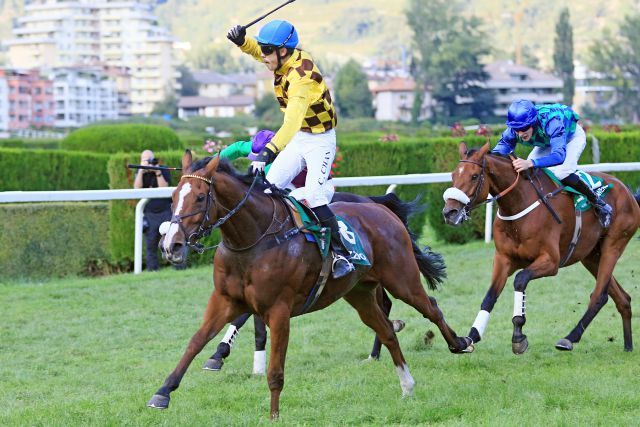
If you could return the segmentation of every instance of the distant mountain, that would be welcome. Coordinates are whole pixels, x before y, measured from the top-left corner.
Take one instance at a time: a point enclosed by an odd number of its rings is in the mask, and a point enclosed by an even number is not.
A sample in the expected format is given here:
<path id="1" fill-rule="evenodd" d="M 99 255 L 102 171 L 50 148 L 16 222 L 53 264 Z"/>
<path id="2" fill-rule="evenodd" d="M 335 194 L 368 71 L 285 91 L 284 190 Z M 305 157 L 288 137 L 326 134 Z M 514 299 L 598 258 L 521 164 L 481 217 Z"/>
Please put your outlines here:
<path id="1" fill-rule="evenodd" d="M 362 60 L 366 58 L 383 58 L 400 59 L 411 50 L 411 32 L 406 23 L 403 11 L 409 0 L 298 0 L 266 19 L 286 19 L 292 21 L 299 31 L 303 47 L 314 54 L 332 61 L 342 61 L 350 57 Z M 574 33 L 576 58 L 581 59 L 592 42 L 600 37 L 603 27 L 615 28 L 625 14 L 640 13 L 640 7 L 637 0 L 613 0 L 605 1 L 587 0 L 580 2 L 564 0 L 465 0 L 463 13 L 477 15 L 483 19 L 495 50 L 494 57 L 502 59 L 511 58 L 519 45 L 525 57 L 537 58 L 541 67 L 551 67 L 556 20 L 562 7 L 569 5 Z M 158 5 L 156 11 L 162 25 L 168 26 L 179 40 L 190 43 L 194 50 L 206 43 L 219 43 L 229 45 L 225 38 L 228 28 L 237 23 L 246 23 L 280 4 L 281 0 L 168 0 Z M 11 23 L 13 18 L 20 15 L 23 7 L 24 0 L 0 0 L 0 38 L 5 39 L 11 37 Z M 248 31 L 254 35 L 263 23 L 258 23 Z"/>

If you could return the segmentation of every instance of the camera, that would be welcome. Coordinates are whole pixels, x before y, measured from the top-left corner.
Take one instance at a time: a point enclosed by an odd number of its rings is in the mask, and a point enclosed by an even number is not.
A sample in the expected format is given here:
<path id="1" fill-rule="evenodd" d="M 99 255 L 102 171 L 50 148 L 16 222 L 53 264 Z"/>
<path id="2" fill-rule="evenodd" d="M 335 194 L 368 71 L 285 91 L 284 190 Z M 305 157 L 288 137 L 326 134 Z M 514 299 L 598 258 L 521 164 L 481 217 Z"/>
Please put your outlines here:
<path id="1" fill-rule="evenodd" d="M 148 161 L 149 164 L 154 166 L 158 165 L 159 161 L 157 160 L 159 159 L 153 158 Z"/>

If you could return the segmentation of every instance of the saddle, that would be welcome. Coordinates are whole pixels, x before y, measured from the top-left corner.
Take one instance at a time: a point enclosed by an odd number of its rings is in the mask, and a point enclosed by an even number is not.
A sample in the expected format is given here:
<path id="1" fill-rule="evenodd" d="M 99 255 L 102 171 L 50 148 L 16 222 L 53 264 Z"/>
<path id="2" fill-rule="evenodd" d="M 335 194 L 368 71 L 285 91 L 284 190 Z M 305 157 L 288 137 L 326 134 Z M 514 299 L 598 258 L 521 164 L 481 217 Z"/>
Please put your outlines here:
<path id="1" fill-rule="evenodd" d="M 613 188 L 613 184 L 605 184 L 603 179 L 601 177 L 590 175 L 583 171 L 579 170 L 575 172 L 582 180 L 588 184 L 591 188 L 599 197 L 603 197 Z M 591 205 L 583 194 L 569 186 L 565 186 L 564 191 L 571 193 L 574 199 L 574 204 L 576 211 L 584 212 L 591 208 Z M 541 169 L 561 188 L 563 185 L 553 172 L 547 168 Z"/>

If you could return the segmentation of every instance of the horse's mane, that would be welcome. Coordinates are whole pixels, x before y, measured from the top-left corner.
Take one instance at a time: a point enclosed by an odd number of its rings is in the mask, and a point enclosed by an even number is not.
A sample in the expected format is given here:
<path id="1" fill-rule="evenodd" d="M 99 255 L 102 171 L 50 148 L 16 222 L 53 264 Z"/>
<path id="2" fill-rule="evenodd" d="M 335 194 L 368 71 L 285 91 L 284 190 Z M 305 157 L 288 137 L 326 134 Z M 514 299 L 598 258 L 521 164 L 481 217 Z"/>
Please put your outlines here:
<path id="1" fill-rule="evenodd" d="M 251 185 L 254 180 L 254 175 L 250 174 L 242 174 L 234 167 L 228 159 L 221 157 L 218 166 L 216 170 L 217 172 L 226 174 L 247 185 Z M 211 156 L 193 162 L 189 169 L 189 172 L 197 171 L 207 166 L 210 161 L 215 157 Z M 255 186 L 258 189 L 264 190 L 271 187 L 264 181 L 258 181 Z"/>

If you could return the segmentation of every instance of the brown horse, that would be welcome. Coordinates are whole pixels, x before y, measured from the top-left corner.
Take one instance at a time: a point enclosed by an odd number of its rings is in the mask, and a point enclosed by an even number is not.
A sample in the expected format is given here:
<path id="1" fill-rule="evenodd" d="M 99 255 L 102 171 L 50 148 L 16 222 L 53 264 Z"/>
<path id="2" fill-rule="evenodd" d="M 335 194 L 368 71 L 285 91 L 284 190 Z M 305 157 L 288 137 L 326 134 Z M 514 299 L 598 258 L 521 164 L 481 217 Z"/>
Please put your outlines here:
<path id="1" fill-rule="evenodd" d="M 585 313 L 575 328 L 555 345 L 559 350 L 572 350 L 574 344 L 579 342 L 586 328 L 611 296 L 622 318 L 625 351 L 632 351 L 631 313 L 630 296 L 626 293 L 612 274 L 616 263 L 640 224 L 640 212 L 639 203 L 623 183 L 610 175 L 599 173 L 595 174 L 614 186 L 605 197 L 615 212 L 609 229 L 602 229 L 592 209 L 578 217 L 575 211 L 572 197 L 561 191 L 546 174 L 537 169 L 522 181 L 514 170 L 511 158 L 489 153 L 489 144 L 485 144 L 480 150 L 468 150 L 462 142 L 459 148 L 461 159 L 452 174 L 453 186 L 444 193 L 445 205 L 443 212 L 446 223 L 458 225 L 467 218 L 472 209 L 482 204 L 490 193 L 497 202 L 499 209 L 493 228 L 495 247 L 491 285 L 481 305 L 481 309 L 468 335 L 474 343 L 480 341 L 491 312 L 509 277 L 518 269 L 523 269 L 515 276 L 514 285 L 515 291 L 513 324 L 512 349 L 515 354 L 522 354 L 528 348 L 528 341 L 522 330 L 525 323 L 525 290 L 530 280 L 556 275 L 560 268 L 580 261 L 596 279 L 596 284 Z M 582 222 L 581 233 L 576 225 Z"/>
<path id="2" fill-rule="evenodd" d="M 316 246 L 299 234 L 288 234 L 295 227 L 280 196 L 264 193 L 265 187 L 257 178 L 238 175 L 224 159 L 205 159 L 192 164 L 192 154 L 187 150 L 182 160 L 184 174 L 173 194 L 173 216 L 172 223 L 161 244 L 166 257 L 175 264 L 183 261 L 187 244 L 192 244 L 213 227 L 220 227 L 223 240 L 214 257 L 214 290 L 210 298 L 199 330 L 194 334 L 177 366 L 147 405 L 156 408 L 168 408 L 171 392 L 177 389 L 191 361 L 226 324 L 241 314 L 249 312 L 259 315 L 269 327 L 272 335 L 270 358 L 267 376 L 271 395 L 270 416 L 275 419 L 279 413 L 279 399 L 284 383 L 284 368 L 291 317 L 302 314 L 305 302 L 321 271 L 321 257 Z M 310 311 L 321 310 L 342 297 L 357 310 L 362 321 L 374 331 L 389 351 L 398 373 L 403 395 L 411 394 L 414 384 L 391 323 L 376 301 L 376 288 L 381 285 L 392 295 L 412 306 L 438 327 L 452 352 L 461 352 L 471 344 L 470 340 L 458 337 L 447 324 L 434 299 L 427 295 L 420 281 L 420 273 L 424 275 L 430 285 L 435 286 L 441 271 L 427 254 L 417 251 L 407 229 L 400 219 L 386 207 L 375 203 L 337 203 L 332 205 L 332 210 L 347 220 L 358 233 L 371 266 L 358 265 L 354 272 L 338 280 L 330 278 L 323 292 Z"/>

